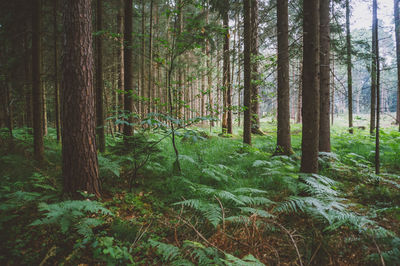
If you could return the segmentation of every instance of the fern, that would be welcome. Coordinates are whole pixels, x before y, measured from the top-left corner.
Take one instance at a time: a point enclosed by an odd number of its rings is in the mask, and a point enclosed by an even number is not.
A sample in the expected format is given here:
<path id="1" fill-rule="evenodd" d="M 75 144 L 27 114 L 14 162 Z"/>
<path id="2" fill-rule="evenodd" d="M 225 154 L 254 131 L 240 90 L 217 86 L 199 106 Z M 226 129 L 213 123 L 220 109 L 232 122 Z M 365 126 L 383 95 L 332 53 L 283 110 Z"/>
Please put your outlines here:
<path id="1" fill-rule="evenodd" d="M 180 252 L 179 248 L 175 246 L 170 244 L 166 244 L 152 239 L 149 239 L 149 243 L 152 247 L 157 249 L 157 253 L 160 255 L 161 255 L 163 261 L 166 262 L 170 262 L 179 257 L 181 253 Z"/>
<path id="2" fill-rule="evenodd" d="M 40 212 L 45 212 L 45 217 L 37 220 L 30 224 L 31 226 L 42 225 L 57 225 L 61 227 L 61 232 L 65 234 L 71 227 L 75 228 L 77 232 L 86 238 L 93 237 L 93 228 L 98 226 L 104 223 L 104 220 L 100 218 L 87 218 L 89 214 L 93 215 L 112 216 L 114 215 L 107 209 L 102 206 L 100 202 L 87 200 L 75 201 L 70 200 L 52 204 L 40 203 L 38 207 Z"/>
<path id="3" fill-rule="evenodd" d="M 220 208 L 219 204 L 206 202 L 199 199 L 189 199 L 191 200 L 187 200 L 175 203 L 174 205 L 182 205 L 193 209 L 199 212 L 215 227 L 219 226 L 218 225 L 222 220 L 221 208 Z"/>

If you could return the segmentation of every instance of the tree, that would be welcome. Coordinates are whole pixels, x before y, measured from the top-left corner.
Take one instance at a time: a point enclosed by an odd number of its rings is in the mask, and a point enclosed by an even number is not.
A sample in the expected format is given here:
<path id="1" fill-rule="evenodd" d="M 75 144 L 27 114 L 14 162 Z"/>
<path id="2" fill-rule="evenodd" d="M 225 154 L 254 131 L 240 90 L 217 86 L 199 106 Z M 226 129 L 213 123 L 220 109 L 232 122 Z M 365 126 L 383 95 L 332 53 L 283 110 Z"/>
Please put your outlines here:
<path id="1" fill-rule="evenodd" d="M 244 0 L 243 2 L 244 6 L 243 10 L 244 24 L 244 93 L 243 100 L 244 116 L 243 127 L 244 125 L 243 134 L 243 142 L 247 144 L 251 145 L 251 36 L 250 3 L 251 0 Z"/>
<path id="2" fill-rule="evenodd" d="M 375 146 L 375 170 L 376 174 L 380 174 L 380 67 L 379 50 L 378 27 L 377 8 L 378 10 L 377 0 L 373 0 L 373 38 L 372 42 L 375 49 L 375 53 L 373 53 L 373 66 L 375 66 L 376 72 L 373 74 L 376 74 L 376 119 Z"/>
<path id="3" fill-rule="evenodd" d="M 397 106 L 396 123 L 399 124 L 399 131 L 400 129 L 400 27 L 399 6 L 399 0 L 394 0 L 394 16 L 395 28 L 396 48 L 396 56 L 397 62 L 396 60 L 397 66 Z"/>
<path id="4" fill-rule="evenodd" d="M 290 100 L 289 96 L 290 92 L 289 85 L 289 56 L 288 33 L 288 0 L 277 0 L 277 20 L 278 42 L 278 70 L 278 107 L 277 114 L 278 112 L 277 140 L 276 154 L 292 155 L 293 151 L 291 146 L 290 129 Z"/>
<path id="5" fill-rule="evenodd" d="M 87 191 L 87 193 L 100 197 L 100 184 L 98 174 L 98 163 L 95 136 L 95 104 L 93 82 L 92 21 L 91 0 L 63 0 L 63 9 L 64 44 L 62 66 L 62 147 L 64 190 L 76 196 L 78 191 Z"/>
<path id="6" fill-rule="evenodd" d="M 319 140 L 319 151 L 327 152 L 331 152 L 330 137 L 330 70 L 330 0 L 320 0 L 320 50 L 321 48 L 320 57 L 320 117 Z"/>
<path id="7" fill-rule="evenodd" d="M 222 129 L 223 133 L 232 134 L 232 120 L 231 97 L 232 99 L 231 92 L 230 69 L 230 48 L 229 17 L 229 1 L 225 0 L 225 6 L 222 11 L 223 26 L 225 31 L 224 39 L 223 52 L 223 108 Z"/>
<path id="8" fill-rule="evenodd" d="M 124 52 L 124 36 L 123 38 L 124 30 L 124 0 L 120 0 L 119 2 L 119 6 L 117 18 L 118 32 L 120 35 L 118 51 L 118 87 L 119 91 L 118 96 L 118 107 L 119 115 L 123 114 L 124 106 Z M 123 132 L 124 123 L 120 123 L 119 126 L 119 132 Z"/>
<path id="9" fill-rule="evenodd" d="M 304 34 L 303 39 L 303 62 L 302 85 L 302 143 L 301 172 L 308 173 L 318 173 L 318 156 L 319 134 L 319 114 L 320 110 L 319 105 L 319 29 L 319 0 L 303 1 L 303 30 Z"/>
<path id="10" fill-rule="evenodd" d="M 105 152 L 105 131 L 104 114 L 103 93 L 104 95 L 103 72 L 103 49 L 102 36 L 101 31 L 103 30 L 102 5 L 102 0 L 96 0 L 97 7 L 96 14 L 96 29 L 97 33 L 96 38 L 96 127 L 98 148 L 100 152 Z"/>
<path id="11" fill-rule="evenodd" d="M 378 29 L 377 24 L 377 9 L 376 2 L 373 0 L 372 29 L 372 51 L 371 78 L 371 101 L 370 108 L 371 106 L 370 115 L 370 132 L 371 136 L 374 132 L 375 128 L 376 111 L 375 113 L 376 105 L 376 94 L 377 80 L 376 81 L 377 74 L 376 76 L 377 70 L 376 60 L 377 48 L 377 44 L 375 40 L 377 40 Z"/>
<path id="12" fill-rule="evenodd" d="M 61 139 L 61 130 L 60 126 L 61 122 L 60 113 L 60 103 L 59 88 L 58 67 L 58 44 L 57 46 L 58 38 L 58 30 L 57 15 L 58 7 L 57 2 L 59 1 L 54 1 L 53 4 L 53 14 L 54 46 L 54 99 L 55 107 L 54 105 L 55 113 L 55 122 L 57 137 L 57 142 L 60 143 Z"/>
<path id="13" fill-rule="evenodd" d="M 32 3 L 32 91 L 33 113 L 33 122 L 34 144 L 34 156 L 37 161 L 41 163 L 44 159 L 43 122 L 43 100 L 42 93 L 43 95 L 41 80 L 41 66 L 42 68 L 41 59 L 41 8 L 42 4 L 41 0 L 34 0 Z"/>
<path id="14" fill-rule="evenodd" d="M 125 117 L 127 117 L 126 122 L 123 129 L 125 137 L 133 136 L 133 130 L 132 126 L 133 120 L 132 114 L 133 110 L 133 101 L 132 99 L 134 83 L 133 85 L 132 52 L 133 48 L 132 33 L 132 27 L 133 5 L 133 0 L 125 0 L 124 29 L 124 84 L 124 105 Z"/>
<path id="15" fill-rule="evenodd" d="M 258 58 L 259 54 L 258 49 L 259 44 L 258 41 L 258 0 L 251 0 L 251 12 L 250 16 L 251 24 L 251 65 L 252 70 L 251 75 L 252 76 L 251 81 L 251 110 L 252 116 L 251 129 L 253 134 L 263 134 L 260 129 L 259 101 L 260 97 L 259 92 L 259 87 L 258 82 L 259 84 Z"/>
<path id="16" fill-rule="evenodd" d="M 350 23 L 350 11 L 349 0 L 346 0 L 345 5 L 346 3 L 346 49 L 347 57 L 346 55 L 347 74 L 348 96 L 348 117 L 349 133 L 353 134 L 353 106 L 352 79 L 352 71 L 351 44 Z"/>

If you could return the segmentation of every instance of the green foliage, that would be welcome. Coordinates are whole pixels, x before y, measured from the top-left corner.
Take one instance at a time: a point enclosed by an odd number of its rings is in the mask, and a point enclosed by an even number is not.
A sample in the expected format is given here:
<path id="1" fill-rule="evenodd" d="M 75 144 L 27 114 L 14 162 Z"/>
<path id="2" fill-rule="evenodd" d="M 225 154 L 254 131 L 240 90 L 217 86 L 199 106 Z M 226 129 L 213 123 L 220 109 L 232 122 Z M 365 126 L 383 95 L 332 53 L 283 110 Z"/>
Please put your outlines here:
<path id="1" fill-rule="evenodd" d="M 31 223 L 32 226 L 43 225 L 56 225 L 60 227 L 62 233 L 66 234 L 72 227 L 82 236 L 85 238 L 89 238 L 93 237 L 93 228 L 103 224 L 104 222 L 103 216 L 114 216 L 109 210 L 105 208 L 98 201 L 84 200 L 70 200 L 53 204 L 41 203 L 38 205 L 39 211 L 44 212 L 44 218 L 41 218 Z M 95 216 L 95 218 L 87 216 Z"/>
<path id="2" fill-rule="evenodd" d="M 106 236 L 107 237 L 100 237 L 96 239 L 92 245 L 94 249 L 94 257 L 103 261 L 107 263 L 107 265 L 120 265 L 124 264 L 125 265 L 129 262 L 134 265 L 133 257 L 130 253 L 130 249 L 125 246 L 121 246 L 117 244 L 114 238 Z"/>

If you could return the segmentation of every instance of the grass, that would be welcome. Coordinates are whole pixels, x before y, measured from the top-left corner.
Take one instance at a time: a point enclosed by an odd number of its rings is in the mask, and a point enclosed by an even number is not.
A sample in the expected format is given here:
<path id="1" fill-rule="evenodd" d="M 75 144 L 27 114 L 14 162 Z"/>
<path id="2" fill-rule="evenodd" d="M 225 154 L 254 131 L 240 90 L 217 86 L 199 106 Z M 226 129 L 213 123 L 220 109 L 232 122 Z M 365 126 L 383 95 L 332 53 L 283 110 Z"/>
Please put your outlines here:
<path id="1" fill-rule="evenodd" d="M 330 263 L 350 265 L 365 264 L 379 264 L 382 257 L 388 266 L 399 264 L 400 192 L 400 134 L 394 126 L 382 129 L 382 175 L 376 176 L 373 171 L 374 139 L 367 130 L 356 129 L 353 135 L 348 134 L 344 118 L 338 117 L 332 130 L 332 154 L 322 154 L 320 176 L 299 176 L 301 136 L 301 125 L 292 125 L 292 143 L 295 153 L 292 157 L 281 156 L 273 157 L 276 141 L 276 125 L 271 119 L 263 120 L 261 129 L 267 134 L 253 137 L 253 147 L 243 147 L 240 128 L 236 128 L 231 138 L 218 137 L 219 129 L 192 128 L 203 138 L 179 137 L 177 142 L 182 169 L 182 176 L 173 175 L 174 154 L 169 138 L 158 143 L 159 152 L 152 154 L 150 161 L 140 171 L 134 183 L 133 192 L 127 192 L 126 187 L 132 163 L 128 154 L 122 155 L 115 146 L 121 141 L 121 137 L 107 138 L 108 151 L 99 157 L 101 179 L 105 197 L 91 209 L 83 202 L 72 203 L 61 197 L 61 147 L 55 140 L 55 131 L 49 128 L 49 135 L 45 138 L 47 165 L 39 168 L 32 161 L 32 138 L 26 129 L 15 129 L 13 145 L 2 134 L 0 156 L 0 232 L 2 237 L 0 263 L 5 264 L 86 264 L 178 265 L 214 265 L 301 264 L 325 265 Z M 44 220 L 48 223 L 38 222 L 46 217 L 65 217 L 62 219 Z M 147 137 L 157 139 L 162 136 L 152 133 Z M 361 116 L 357 123 L 366 123 Z M 69 220 L 67 227 L 61 223 Z"/>

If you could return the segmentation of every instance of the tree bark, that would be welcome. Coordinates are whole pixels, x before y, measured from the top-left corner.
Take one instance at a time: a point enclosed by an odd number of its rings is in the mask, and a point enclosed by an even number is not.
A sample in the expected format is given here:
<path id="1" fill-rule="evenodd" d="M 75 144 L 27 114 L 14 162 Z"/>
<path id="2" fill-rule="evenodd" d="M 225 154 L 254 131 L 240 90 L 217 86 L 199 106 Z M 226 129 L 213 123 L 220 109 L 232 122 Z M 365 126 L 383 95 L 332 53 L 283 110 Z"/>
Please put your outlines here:
<path id="1" fill-rule="evenodd" d="M 278 41 L 278 110 L 277 141 L 277 145 L 275 153 L 278 154 L 290 155 L 294 153 L 291 146 L 290 129 L 290 104 L 289 73 L 289 55 L 288 32 L 288 0 L 277 0 L 277 19 Z"/>
<path id="2" fill-rule="evenodd" d="M 44 158 L 43 126 L 43 103 L 41 81 L 41 23 L 41 7 L 42 5 L 41 0 L 34 0 L 32 7 L 32 92 L 33 114 L 33 121 L 34 143 L 34 157 L 39 163 L 43 162 Z"/>
<path id="3" fill-rule="evenodd" d="M 260 130 L 259 100 L 260 98 L 258 81 L 259 83 L 258 62 L 258 58 L 259 54 L 258 49 L 258 0 L 251 0 L 251 13 L 250 17 L 251 21 L 251 67 L 252 69 L 251 74 L 252 78 L 251 85 L 251 109 L 252 117 L 251 128 L 253 134 L 263 134 Z"/>
<path id="4" fill-rule="evenodd" d="M 350 22 L 350 10 L 349 1 L 351 0 L 346 0 L 346 49 L 347 57 L 346 55 L 347 74 L 348 96 L 348 117 L 349 133 L 352 134 L 353 132 L 353 102 L 352 81 L 352 66 L 351 43 Z"/>
<path id="5" fill-rule="evenodd" d="M 125 110 L 124 105 L 124 0 L 120 0 L 119 4 L 120 6 L 118 13 L 117 21 L 118 27 L 118 32 L 120 35 L 118 54 L 118 90 L 119 88 L 118 95 L 118 114 L 121 115 L 123 114 L 122 110 Z M 122 133 L 124 129 L 124 124 L 120 123 L 118 127 L 120 132 Z"/>
<path id="6" fill-rule="evenodd" d="M 377 0 L 373 0 L 373 7 L 374 17 L 376 18 L 375 27 L 373 30 L 376 31 L 373 42 L 375 43 L 376 51 L 375 55 L 376 75 L 376 111 L 376 127 L 375 138 L 376 142 L 375 151 L 375 172 L 377 175 L 380 174 L 380 110 L 381 105 L 380 82 L 380 69 L 379 48 L 378 25 L 377 11 L 378 7 L 377 4 Z"/>
<path id="7" fill-rule="evenodd" d="M 243 0 L 244 6 L 243 14 L 244 18 L 244 104 L 243 102 L 244 110 L 244 116 L 243 127 L 244 125 L 243 134 L 243 142 L 247 144 L 251 145 L 251 30 L 250 11 L 251 13 L 250 6 L 250 0 Z"/>
<path id="8" fill-rule="evenodd" d="M 373 0 L 373 9 L 372 30 L 372 54 L 371 75 L 371 103 L 370 108 L 371 106 L 370 115 L 370 134 L 373 135 L 375 129 L 376 123 L 376 94 L 377 82 L 376 78 L 377 68 L 376 61 L 377 47 L 377 43 L 376 43 L 378 31 L 377 22 L 377 5 L 375 0 Z"/>
<path id="9" fill-rule="evenodd" d="M 98 163 L 95 138 L 95 104 L 93 82 L 92 22 L 91 0 L 64 0 L 63 5 L 64 47 L 62 65 L 62 144 L 63 169 L 64 191 L 77 197 L 79 191 L 86 192 L 100 197 L 100 183 L 98 175 Z"/>
<path id="10" fill-rule="evenodd" d="M 331 152 L 330 135 L 330 0 L 320 0 L 320 50 L 321 48 L 320 57 L 320 117 L 319 140 L 319 151 L 326 152 Z"/>
<path id="11" fill-rule="evenodd" d="M 103 29 L 102 6 L 102 0 L 97 0 L 96 3 L 97 4 L 96 11 L 96 29 L 97 33 L 96 38 L 96 96 L 96 129 L 98 145 L 99 152 L 105 152 L 105 135 L 104 112 L 104 104 L 103 100 L 104 94 L 103 71 L 103 51 L 102 34 L 98 34 Z"/>
<path id="12" fill-rule="evenodd" d="M 60 102 L 59 87 L 58 66 L 58 48 L 57 41 L 58 43 L 57 15 L 58 7 L 57 2 L 59 2 L 55 0 L 54 2 L 53 0 L 53 17 L 54 45 L 54 94 L 55 122 L 57 138 L 57 142 L 60 143 L 61 141 L 61 129 L 60 125 L 61 121 L 60 115 L 61 117 L 60 110 Z"/>
<path id="13" fill-rule="evenodd" d="M 124 136 L 128 137 L 133 135 L 133 129 L 132 127 L 133 119 L 132 115 L 133 111 L 133 101 L 132 97 L 134 93 L 133 73 L 132 62 L 132 52 L 133 48 L 132 33 L 132 27 L 133 5 L 133 0 L 125 0 L 124 29 L 124 39 L 125 43 L 124 48 L 124 90 L 125 94 L 124 99 L 124 104 L 125 116 L 129 117 L 125 120 L 130 125 L 124 124 Z"/>
<path id="14" fill-rule="evenodd" d="M 400 130 L 400 27 L 399 6 L 399 0 L 394 0 L 394 11 L 395 31 L 396 45 L 396 49 L 397 77 L 397 102 L 396 123 L 399 124 L 399 132 Z"/>
<path id="15" fill-rule="evenodd" d="M 152 99 L 154 98 L 152 94 L 155 92 L 152 89 L 153 70 L 152 66 L 153 64 L 152 59 L 153 61 L 153 45 L 152 40 L 153 42 L 153 35 L 152 37 L 153 31 L 153 0 L 151 0 L 150 3 L 150 14 L 149 19 L 150 23 L 149 30 L 149 49 L 148 54 L 149 58 L 148 67 L 148 105 L 147 112 L 150 113 L 152 108 Z"/>
<path id="16" fill-rule="evenodd" d="M 227 0 L 222 17 L 223 17 L 223 25 L 225 32 L 224 38 L 223 53 L 223 102 L 223 111 L 222 128 L 222 132 L 225 133 L 232 134 L 232 120 L 231 97 L 232 99 L 231 92 L 230 69 L 230 45 L 229 41 L 230 37 L 229 26 L 229 3 Z"/>
<path id="17" fill-rule="evenodd" d="M 319 46 L 319 0 L 303 1 L 303 30 L 304 34 L 303 39 L 303 68 L 302 79 L 303 83 L 302 92 L 302 147 L 301 168 L 301 172 L 306 173 L 318 173 L 319 125 L 319 114 L 320 110 L 319 103 Z"/>

